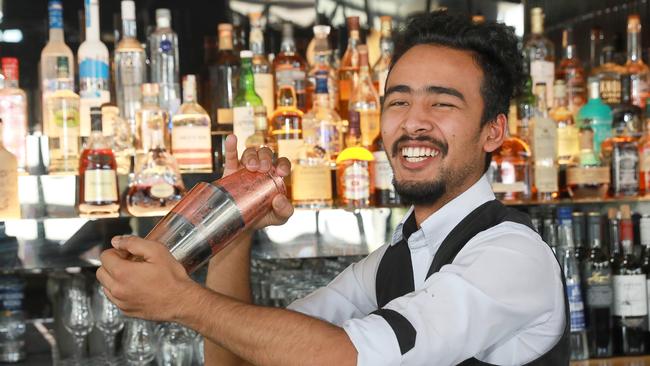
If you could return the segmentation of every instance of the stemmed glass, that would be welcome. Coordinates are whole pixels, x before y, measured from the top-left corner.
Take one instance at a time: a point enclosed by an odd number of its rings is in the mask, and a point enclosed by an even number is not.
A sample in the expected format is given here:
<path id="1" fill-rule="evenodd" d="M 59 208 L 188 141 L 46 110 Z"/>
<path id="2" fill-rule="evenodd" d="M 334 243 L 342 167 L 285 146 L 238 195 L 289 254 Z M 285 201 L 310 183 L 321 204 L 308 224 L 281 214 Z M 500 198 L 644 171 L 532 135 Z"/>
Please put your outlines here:
<path id="1" fill-rule="evenodd" d="M 159 344 L 159 348 L 157 358 L 157 362 L 159 366 L 190 366 L 192 361 L 193 344 L 192 346 L 193 335 L 185 328 L 175 323 L 162 323 L 157 329 Z"/>
<path id="2" fill-rule="evenodd" d="M 107 364 L 112 364 L 113 362 L 115 351 L 115 335 L 124 328 L 124 317 L 121 311 L 107 298 L 101 285 L 96 284 L 93 288 L 92 308 L 95 320 L 95 326 L 99 329 L 103 336 L 106 343 L 106 360 Z"/>
<path id="3" fill-rule="evenodd" d="M 123 335 L 123 340 L 122 340 L 125 357 L 131 364 L 135 364 L 141 366 L 146 365 L 154 359 L 156 352 L 156 338 L 153 325 L 151 322 L 142 319 L 130 318 L 126 324 L 126 329 Z"/>
<path id="4" fill-rule="evenodd" d="M 93 314 L 91 310 L 90 301 L 85 290 L 85 285 L 83 277 L 78 274 L 72 277 L 69 285 L 66 290 L 63 308 L 63 322 L 66 329 L 73 335 L 75 346 L 73 358 L 76 365 L 80 365 L 81 360 L 83 353 L 83 349 L 85 338 L 92 330 L 94 321 Z"/>

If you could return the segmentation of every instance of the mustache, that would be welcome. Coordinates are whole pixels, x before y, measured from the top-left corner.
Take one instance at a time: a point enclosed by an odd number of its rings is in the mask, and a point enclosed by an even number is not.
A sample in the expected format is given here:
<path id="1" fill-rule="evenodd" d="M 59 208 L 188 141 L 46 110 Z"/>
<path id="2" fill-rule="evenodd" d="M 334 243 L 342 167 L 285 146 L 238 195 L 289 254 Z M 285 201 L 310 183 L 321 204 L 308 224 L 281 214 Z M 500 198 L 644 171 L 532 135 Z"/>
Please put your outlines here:
<path id="1" fill-rule="evenodd" d="M 392 146 L 391 151 L 391 156 L 396 157 L 398 153 L 398 145 L 402 143 L 414 141 L 423 142 L 428 142 L 432 144 L 437 150 L 439 150 L 443 157 L 447 155 L 448 151 L 448 145 L 441 141 L 432 137 L 426 136 L 410 137 L 406 135 L 403 135 L 395 141 Z"/>

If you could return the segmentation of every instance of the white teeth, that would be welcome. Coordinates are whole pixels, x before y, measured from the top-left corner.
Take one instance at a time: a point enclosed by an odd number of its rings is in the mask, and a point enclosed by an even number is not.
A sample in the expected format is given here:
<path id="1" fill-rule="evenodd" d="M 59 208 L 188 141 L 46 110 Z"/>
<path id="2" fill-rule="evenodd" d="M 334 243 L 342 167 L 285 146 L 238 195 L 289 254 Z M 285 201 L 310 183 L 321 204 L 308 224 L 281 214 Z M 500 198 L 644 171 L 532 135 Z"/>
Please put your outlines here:
<path id="1" fill-rule="evenodd" d="M 425 157 L 406 157 L 406 159 L 408 162 L 412 162 L 415 163 L 420 162 L 426 159 Z"/>
<path id="2" fill-rule="evenodd" d="M 439 151 L 428 147 L 403 147 L 402 150 L 402 156 L 410 158 L 415 158 L 434 157 L 438 155 Z"/>

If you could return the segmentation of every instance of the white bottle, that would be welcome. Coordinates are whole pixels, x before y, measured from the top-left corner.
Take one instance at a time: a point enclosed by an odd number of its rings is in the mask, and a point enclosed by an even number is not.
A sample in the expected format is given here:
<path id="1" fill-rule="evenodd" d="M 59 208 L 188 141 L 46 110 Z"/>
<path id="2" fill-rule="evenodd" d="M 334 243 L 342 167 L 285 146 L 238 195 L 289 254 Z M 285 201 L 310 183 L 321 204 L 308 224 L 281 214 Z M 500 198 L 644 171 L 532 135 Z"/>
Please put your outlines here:
<path id="1" fill-rule="evenodd" d="M 63 28 L 63 10 L 61 0 L 49 0 L 48 4 L 49 22 L 49 38 L 48 42 L 41 52 L 40 65 L 40 70 L 42 111 L 43 133 L 50 134 L 45 101 L 48 96 L 56 91 L 59 85 L 74 85 L 74 57 L 70 48 L 65 44 Z M 68 83 L 61 83 L 61 81 L 57 76 L 57 58 L 61 56 L 67 57 L 70 70 Z"/>
<path id="2" fill-rule="evenodd" d="M 171 115 L 175 114 L 180 105 L 179 65 L 178 38 L 176 34 L 171 27 L 171 14 L 169 9 L 156 9 L 156 30 L 150 35 L 149 44 L 151 55 L 151 82 L 159 84 L 160 92 L 159 98 L 161 107 L 169 111 Z"/>
<path id="3" fill-rule="evenodd" d="M 90 107 L 100 107 L 101 105 L 110 101 L 109 80 L 109 53 L 107 47 L 100 40 L 99 7 L 99 0 L 84 0 L 85 8 L 85 31 L 86 39 L 80 46 L 78 50 L 77 56 L 79 64 L 79 83 L 80 105 L 80 134 L 83 138 L 90 136 Z"/>

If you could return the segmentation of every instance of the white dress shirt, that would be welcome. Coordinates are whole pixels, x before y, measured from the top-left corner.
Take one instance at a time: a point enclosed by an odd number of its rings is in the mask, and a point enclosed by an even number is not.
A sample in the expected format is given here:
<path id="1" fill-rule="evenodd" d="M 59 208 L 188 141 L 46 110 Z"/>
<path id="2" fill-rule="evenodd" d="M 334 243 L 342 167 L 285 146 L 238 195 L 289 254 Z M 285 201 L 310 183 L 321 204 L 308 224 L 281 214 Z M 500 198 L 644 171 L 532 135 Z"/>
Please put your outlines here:
<path id="1" fill-rule="evenodd" d="M 369 314 L 377 309 L 375 279 L 379 263 L 386 249 L 402 240 L 402 225 L 412 211 L 412 207 L 394 232 L 392 241 L 346 269 L 328 285 L 293 303 L 288 308 L 342 326 L 358 352 L 357 366 L 405 365 L 455 365 L 473 356 L 481 361 L 501 365 L 519 365 L 532 361 L 550 350 L 559 340 L 564 330 L 565 316 L 563 288 L 559 265 L 549 247 L 536 232 L 524 225 L 512 222 L 504 222 L 478 234 L 468 242 L 451 263 L 426 279 L 426 275 L 434 257 L 443 240 L 462 219 L 482 204 L 495 198 L 487 179 L 484 175 L 474 185 L 426 219 L 407 240 L 411 256 L 415 291 L 390 302 L 384 307 L 398 312 L 410 322 L 417 332 L 415 346 L 402 356 L 394 330 L 382 316 Z"/>

